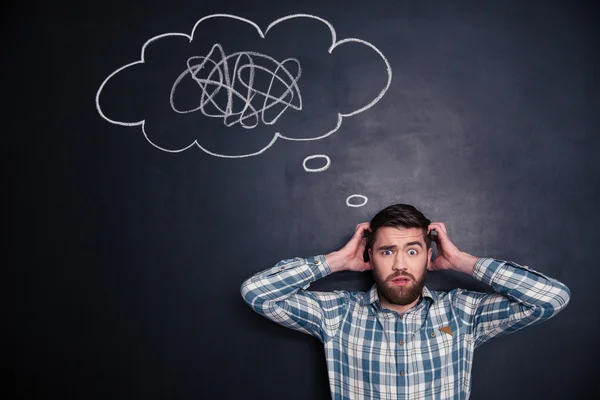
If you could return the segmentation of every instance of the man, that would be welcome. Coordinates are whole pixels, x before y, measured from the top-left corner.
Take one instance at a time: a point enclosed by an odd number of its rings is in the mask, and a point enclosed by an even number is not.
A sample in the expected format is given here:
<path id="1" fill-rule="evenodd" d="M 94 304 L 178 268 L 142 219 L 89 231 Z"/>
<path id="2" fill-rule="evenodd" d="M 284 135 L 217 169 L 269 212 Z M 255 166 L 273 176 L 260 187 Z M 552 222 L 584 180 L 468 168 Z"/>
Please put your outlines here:
<path id="1" fill-rule="evenodd" d="M 380 211 L 370 222 L 357 225 L 354 235 L 343 248 L 325 255 L 284 260 L 246 280 L 241 287 L 241 293 L 246 303 L 256 312 L 281 325 L 315 336 L 324 344 L 332 399 L 468 399 L 470 394 L 472 361 L 475 348 L 487 341 L 547 320 L 566 307 L 570 299 L 570 290 L 566 285 L 525 266 L 492 258 L 479 258 L 459 250 L 449 238 L 444 223 L 430 221 L 412 205 L 397 204 Z M 317 279 L 341 270 L 358 271 L 372 270 L 376 282 L 368 292 L 350 291 L 319 292 L 305 290 Z M 424 284 L 427 271 L 459 270 L 491 286 L 495 292 L 488 293 L 456 289 L 446 292 L 429 290 Z M 439 255 L 432 261 L 431 240 L 435 240 Z M 368 262 L 364 258 L 365 247 L 368 252 Z"/>

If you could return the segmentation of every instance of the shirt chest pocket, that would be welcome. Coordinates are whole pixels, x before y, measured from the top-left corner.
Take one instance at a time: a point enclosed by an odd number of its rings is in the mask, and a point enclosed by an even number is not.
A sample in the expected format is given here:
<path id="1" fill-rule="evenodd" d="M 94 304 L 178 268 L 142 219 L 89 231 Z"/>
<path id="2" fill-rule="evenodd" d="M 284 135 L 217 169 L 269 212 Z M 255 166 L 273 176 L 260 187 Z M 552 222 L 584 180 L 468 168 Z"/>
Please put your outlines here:
<path id="1" fill-rule="evenodd" d="M 450 389 L 456 383 L 459 376 L 459 344 L 461 339 L 460 334 L 451 327 L 447 330 L 445 326 L 429 326 L 415 335 L 415 341 L 411 359 L 411 372 L 415 375 L 423 377 L 421 381 L 424 385 L 424 391 L 430 394 L 432 398 L 439 399 L 449 399 L 455 393 Z"/>
<path id="2" fill-rule="evenodd" d="M 418 360 L 421 360 L 425 364 L 421 366 L 426 370 L 433 370 L 437 374 L 441 373 L 443 375 L 444 371 L 457 361 L 459 344 L 461 339 L 459 333 L 451 323 L 450 325 L 428 326 L 417 334 L 413 350 Z"/>
<path id="3" fill-rule="evenodd" d="M 417 377 L 418 383 L 424 385 L 423 390 L 430 394 L 432 398 L 439 399 L 444 398 L 441 392 L 443 388 L 448 388 L 448 382 L 455 376 L 454 369 L 454 344 L 455 336 L 442 331 L 437 327 L 427 326 L 415 333 L 415 334 L 409 354 L 409 376 Z"/>
<path id="4" fill-rule="evenodd" d="M 451 353 L 454 347 L 455 339 L 455 333 L 451 334 L 443 331 L 438 328 L 429 328 L 420 334 L 420 347 L 422 351 L 426 351 L 432 354 L 446 355 Z"/>

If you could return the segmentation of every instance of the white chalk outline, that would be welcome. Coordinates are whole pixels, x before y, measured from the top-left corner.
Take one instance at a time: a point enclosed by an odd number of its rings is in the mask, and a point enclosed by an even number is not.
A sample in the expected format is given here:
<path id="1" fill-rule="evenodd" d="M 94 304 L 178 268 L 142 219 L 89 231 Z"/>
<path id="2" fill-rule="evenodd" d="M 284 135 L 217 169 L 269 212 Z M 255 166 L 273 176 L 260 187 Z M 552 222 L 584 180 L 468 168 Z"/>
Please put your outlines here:
<path id="1" fill-rule="evenodd" d="M 346 202 L 347 206 L 352 207 L 361 207 L 367 204 L 368 200 L 368 199 L 366 196 L 358 194 L 353 194 L 346 199 Z M 354 204 L 350 203 L 350 200 L 356 197 L 361 198 L 365 201 L 361 204 Z"/>
<path id="2" fill-rule="evenodd" d="M 169 153 L 178 153 L 186 150 L 195 145 L 207 154 L 217 157 L 226 158 L 245 158 L 261 154 L 273 145 L 278 137 L 285 140 L 296 141 L 307 141 L 320 140 L 333 134 L 340 128 L 344 117 L 353 116 L 370 108 L 382 98 L 390 86 L 392 77 L 391 67 L 387 59 L 379 49 L 367 41 L 355 38 L 349 38 L 337 41 L 336 33 L 332 24 L 322 18 L 308 14 L 293 14 L 278 19 L 269 24 L 264 33 L 258 25 L 248 19 L 229 14 L 212 14 L 199 19 L 193 27 L 191 35 L 180 33 L 167 33 L 155 36 L 147 41 L 142 47 L 140 60 L 123 66 L 111 73 L 102 83 L 97 92 L 95 101 L 97 110 L 101 117 L 110 123 L 123 126 L 140 126 L 147 141 L 156 148 Z M 145 131 L 145 120 L 133 122 L 125 122 L 113 120 L 107 117 L 102 111 L 99 100 L 102 91 L 107 82 L 114 76 L 125 69 L 145 62 L 144 56 L 146 48 L 151 43 L 164 37 L 175 36 L 185 37 L 191 42 L 197 27 L 202 22 L 211 18 L 229 18 L 248 23 L 256 29 L 260 37 L 264 39 L 269 30 L 280 23 L 293 18 L 307 18 L 317 20 L 325 24 L 329 28 L 332 38 L 332 43 L 327 52 L 332 53 L 335 48 L 345 43 L 356 42 L 367 46 L 374 50 L 384 61 L 388 75 L 388 80 L 383 90 L 368 104 L 350 113 L 338 113 L 338 120 L 336 126 L 326 134 L 311 138 L 290 138 L 276 132 L 270 142 L 262 149 L 254 153 L 239 155 L 233 155 L 217 154 L 206 149 L 199 144 L 197 139 L 188 146 L 174 150 L 163 148 L 152 142 Z"/>
<path id="3" fill-rule="evenodd" d="M 331 164 L 331 159 L 327 155 L 321 154 L 317 154 L 309 156 L 308 156 L 304 159 L 303 164 L 305 171 L 310 172 L 321 172 L 327 170 Z M 316 158 L 322 158 L 326 159 L 326 163 L 323 167 L 317 168 L 309 168 L 306 166 L 306 162 L 310 160 Z"/>

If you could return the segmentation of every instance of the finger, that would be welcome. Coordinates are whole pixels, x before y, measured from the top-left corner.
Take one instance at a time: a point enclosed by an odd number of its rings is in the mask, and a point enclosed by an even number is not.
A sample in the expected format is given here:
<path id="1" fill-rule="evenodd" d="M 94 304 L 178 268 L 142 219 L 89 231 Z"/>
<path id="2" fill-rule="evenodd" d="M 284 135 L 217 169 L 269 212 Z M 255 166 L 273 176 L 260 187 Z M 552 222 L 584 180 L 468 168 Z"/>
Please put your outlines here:
<path id="1" fill-rule="evenodd" d="M 362 262 L 364 261 L 365 248 L 364 244 L 361 243 L 356 249 L 356 253 L 353 255 Z"/>
<path id="2" fill-rule="evenodd" d="M 447 235 L 447 230 L 445 224 L 441 222 L 437 223 L 437 225 L 442 232 Z"/>
<path id="3" fill-rule="evenodd" d="M 432 241 L 438 243 L 439 245 L 440 240 L 444 240 L 442 239 L 444 235 L 441 229 L 431 224 L 429 229 L 430 231 L 430 236 Z M 435 230 L 435 234 L 433 233 Z"/>
<path id="4" fill-rule="evenodd" d="M 364 226 L 360 226 L 359 228 L 358 226 L 354 234 L 350 240 L 354 245 L 358 245 L 361 240 L 366 238 L 364 236 L 364 232 L 366 228 Z"/>
<path id="5" fill-rule="evenodd" d="M 428 230 L 428 234 L 433 233 L 435 230 L 437 234 L 437 231 L 435 223 L 431 223 L 430 225 L 429 223 Z M 434 237 L 433 234 L 432 237 Z"/>
<path id="6" fill-rule="evenodd" d="M 445 228 L 445 224 L 441 223 L 431 223 L 432 229 L 436 231 L 438 235 L 431 238 L 438 244 L 438 248 L 440 252 L 447 251 L 451 251 L 456 248 L 456 246 L 449 237 Z"/>
<path id="7" fill-rule="evenodd" d="M 357 225 L 355 232 L 355 235 L 362 238 L 364 236 L 364 232 L 370 230 L 370 223 L 366 222 L 367 223 L 364 223 Z"/>
<path id="8" fill-rule="evenodd" d="M 443 232 L 447 235 L 448 235 L 447 229 L 444 223 L 442 222 L 439 223 L 439 224 Z"/>
<path id="9" fill-rule="evenodd" d="M 362 230 L 364 231 L 365 227 L 368 228 L 369 228 L 370 224 L 370 222 L 364 222 L 356 225 L 355 231 Z"/>
<path id="10" fill-rule="evenodd" d="M 442 223 L 434 222 L 430 224 L 428 228 L 430 230 L 435 230 L 437 234 L 441 233 L 445 234 L 446 237 L 447 235 L 447 231 L 445 225 Z"/>
<path id="11" fill-rule="evenodd" d="M 366 247 L 367 239 L 366 237 L 363 237 L 360 242 L 358 246 L 358 250 L 357 250 L 359 255 L 362 255 L 364 252 Z"/>
<path id="12" fill-rule="evenodd" d="M 434 222 L 430 223 L 428 227 L 429 231 L 438 230 L 439 228 L 438 223 Z"/>
<path id="13" fill-rule="evenodd" d="M 357 230 L 365 226 L 365 225 L 369 225 L 369 222 L 364 222 L 357 224 L 355 230 Z"/>

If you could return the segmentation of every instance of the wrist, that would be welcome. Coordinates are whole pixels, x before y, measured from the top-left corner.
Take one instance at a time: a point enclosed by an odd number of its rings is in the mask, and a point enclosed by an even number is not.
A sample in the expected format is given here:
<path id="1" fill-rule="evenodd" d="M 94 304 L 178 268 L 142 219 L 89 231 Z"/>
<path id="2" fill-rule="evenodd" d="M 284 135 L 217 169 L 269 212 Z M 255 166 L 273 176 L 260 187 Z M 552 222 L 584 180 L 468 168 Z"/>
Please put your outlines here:
<path id="1" fill-rule="evenodd" d="M 346 257 L 338 251 L 334 251 L 324 256 L 332 272 L 337 272 L 345 270 L 347 263 Z"/>
<path id="2" fill-rule="evenodd" d="M 479 258 L 464 252 L 460 252 L 452 261 L 452 265 L 454 270 L 460 272 L 470 275 L 472 275 L 475 265 Z"/>

